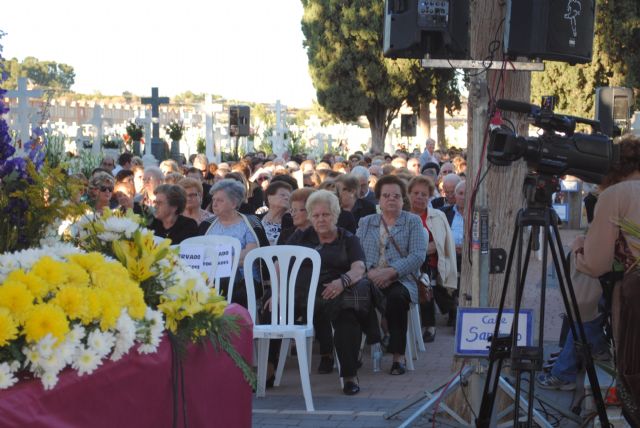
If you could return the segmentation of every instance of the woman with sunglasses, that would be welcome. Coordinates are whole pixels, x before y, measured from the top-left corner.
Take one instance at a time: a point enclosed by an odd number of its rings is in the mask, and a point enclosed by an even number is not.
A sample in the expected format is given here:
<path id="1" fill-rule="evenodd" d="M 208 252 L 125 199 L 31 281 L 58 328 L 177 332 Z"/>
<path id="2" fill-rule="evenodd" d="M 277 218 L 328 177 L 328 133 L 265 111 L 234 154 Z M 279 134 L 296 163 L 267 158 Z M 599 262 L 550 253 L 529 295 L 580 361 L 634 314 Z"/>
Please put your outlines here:
<path id="1" fill-rule="evenodd" d="M 89 182 L 88 191 L 91 206 L 98 215 L 101 214 L 104 208 L 110 208 L 111 198 L 113 193 L 115 182 L 114 178 L 109 174 L 105 172 L 98 172 L 94 174 Z"/>

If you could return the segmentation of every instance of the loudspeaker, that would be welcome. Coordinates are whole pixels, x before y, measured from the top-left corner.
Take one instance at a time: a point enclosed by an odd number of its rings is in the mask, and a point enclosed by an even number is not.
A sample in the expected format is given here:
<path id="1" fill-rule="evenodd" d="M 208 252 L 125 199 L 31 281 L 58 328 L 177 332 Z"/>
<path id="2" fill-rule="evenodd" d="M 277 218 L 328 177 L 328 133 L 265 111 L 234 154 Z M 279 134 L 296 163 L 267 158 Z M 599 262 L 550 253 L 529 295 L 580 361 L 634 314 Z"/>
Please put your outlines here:
<path id="1" fill-rule="evenodd" d="M 250 107 L 245 105 L 231 105 L 229 113 L 229 132 L 230 136 L 237 137 L 242 137 L 250 135 Z"/>
<path id="2" fill-rule="evenodd" d="M 415 137 L 417 129 L 417 116 L 413 114 L 401 114 L 401 137 Z"/>
<path id="3" fill-rule="evenodd" d="M 601 87 L 596 89 L 596 98 L 595 119 L 600 121 L 601 131 L 605 134 L 613 137 L 628 131 L 630 127 L 631 111 L 634 104 L 634 96 L 632 88 L 618 87 Z"/>
<path id="4" fill-rule="evenodd" d="M 410 58 L 423 59 L 427 54 L 430 58 L 439 59 L 468 59 L 469 55 L 468 49 L 469 13 L 469 0 L 386 0 L 384 15 L 383 56 L 390 58 Z"/>
<path id="5" fill-rule="evenodd" d="M 541 59 L 561 61 L 573 64 L 590 62 L 592 57 L 595 15 L 595 0 L 507 0 L 507 8 L 505 20 L 504 45 L 506 55 L 513 58 L 521 56 L 533 59 Z"/>

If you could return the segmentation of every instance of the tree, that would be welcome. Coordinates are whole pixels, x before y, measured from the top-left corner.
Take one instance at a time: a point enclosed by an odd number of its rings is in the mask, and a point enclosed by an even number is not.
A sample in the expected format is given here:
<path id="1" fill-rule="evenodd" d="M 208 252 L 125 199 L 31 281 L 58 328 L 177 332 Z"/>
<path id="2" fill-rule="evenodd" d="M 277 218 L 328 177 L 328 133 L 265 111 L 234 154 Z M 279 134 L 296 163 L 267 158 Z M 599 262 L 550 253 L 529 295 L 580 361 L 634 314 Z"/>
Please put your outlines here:
<path id="1" fill-rule="evenodd" d="M 554 95 L 558 97 L 556 112 L 591 118 L 595 115 L 595 92 L 597 87 L 606 86 L 624 86 L 634 88 L 636 92 L 636 105 L 640 106 L 640 26 L 640 11 L 637 0 L 598 0 L 596 9 L 597 13 L 595 26 L 594 47 L 592 61 L 586 64 L 573 65 L 557 62 L 545 62 L 545 72 L 534 74 L 532 80 L 532 102 L 538 105 L 543 95 Z"/>
<path id="2" fill-rule="evenodd" d="M 392 121 L 396 116 L 403 102 L 407 97 L 411 61 L 386 59 L 382 57 L 381 43 L 384 2 L 373 2 L 365 0 L 354 0 L 347 2 L 336 0 L 302 0 L 304 11 L 302 29 L 305 39 L 303 43 L 307 51 L 310 73 L 317 92 L 318 102 L 332 115 L 342 121 L 353 122 L 363 115 L 367 117 L 371 130 L 373 151 L 382 153 L 386 134 Z"/>
<path id="3" fill-rule="evenodd" d="M 69 92 L 75 80 L 75 73 L 73 67 L 69 65 L 52 61 L 41 61 L 34 57 L 26 57 L 21 63 L 15 58 L 8 61 L 7 69 L 9 76 L 6 85 L 9 89 L 17 88 L 18 77 L 26 77 L 31 80 L 38 86 L 50 89 L 57 94 Z"/>

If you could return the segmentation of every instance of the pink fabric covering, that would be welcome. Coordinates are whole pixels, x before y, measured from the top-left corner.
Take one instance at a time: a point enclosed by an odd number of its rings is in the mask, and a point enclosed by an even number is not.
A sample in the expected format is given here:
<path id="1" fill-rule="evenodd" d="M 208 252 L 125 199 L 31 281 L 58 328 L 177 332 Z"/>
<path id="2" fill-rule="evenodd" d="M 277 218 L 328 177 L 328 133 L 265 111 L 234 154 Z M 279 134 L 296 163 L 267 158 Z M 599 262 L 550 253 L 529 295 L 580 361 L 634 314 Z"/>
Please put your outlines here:
<path id="1" fill-rule="evenodd" d="M 8 390 L 0 391 L 0 426 L 5 427 L 90 427 L 94 428 L 159 427 L 171 427 L 173 420 L 172 353 L 168 339 L 165 335 L 157 353 L 150 355 L 141 355 L 134 349 L 118 362 L 105 361 L 93 374 L 78 377 L 75 371 L 67 370 L 61 374 L 59 382 L 53 390 L 45 391 L 38 379 L 23 381 Z M 209 344 L 205 347 L 193 345 L 189 349 L 184 364 L 186 413 L 189 427 L 251 427 L 251 416 L 252 391 L 241 372 L 223 351 L 216 353 Z M 241 333 L 234 341 L 234 347 L 250 363 L 252 356 L 252 337 L 251 320 L 245 308 L 232 303 L 225 312 L 239 316 L 243 322 Z M 179 401 L 178 427 L 182 427 L 182 402 Z"/>

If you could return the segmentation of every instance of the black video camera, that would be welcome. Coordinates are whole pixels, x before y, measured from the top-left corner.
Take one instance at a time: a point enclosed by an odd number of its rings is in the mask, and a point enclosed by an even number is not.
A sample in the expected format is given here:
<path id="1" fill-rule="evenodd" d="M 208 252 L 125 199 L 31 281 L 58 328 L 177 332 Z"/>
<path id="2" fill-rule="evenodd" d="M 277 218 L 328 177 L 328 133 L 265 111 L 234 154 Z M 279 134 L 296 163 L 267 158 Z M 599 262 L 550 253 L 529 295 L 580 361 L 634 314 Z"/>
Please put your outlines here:
<path id="1" fill-rule="evenodd" d="M 491 131 L 487 157 L 493 165 L 506 166 L 523 157 L 530 170 L 538 174 L 558 176 L 567 175 L 575 176 L 587 182 L 599 184 L 619 160 L 618 148 L 609 137 L 600 132 L 600 122 L 577 117 L 553 113 L 553 102 L 546 96 L 541 107 L 522 102 L 507 100 L 499 100 L 496 105 L 499 110 L 527 114 L 532 121 L 533 125 L 542 129 L 543 133 L 538 137 L 527 137 L 519 136 L 509 129 L 501 127 Z M 592 130 L 591 134 L 575 133 L 576 123 L 582 123 L 590 126 Z"/>

